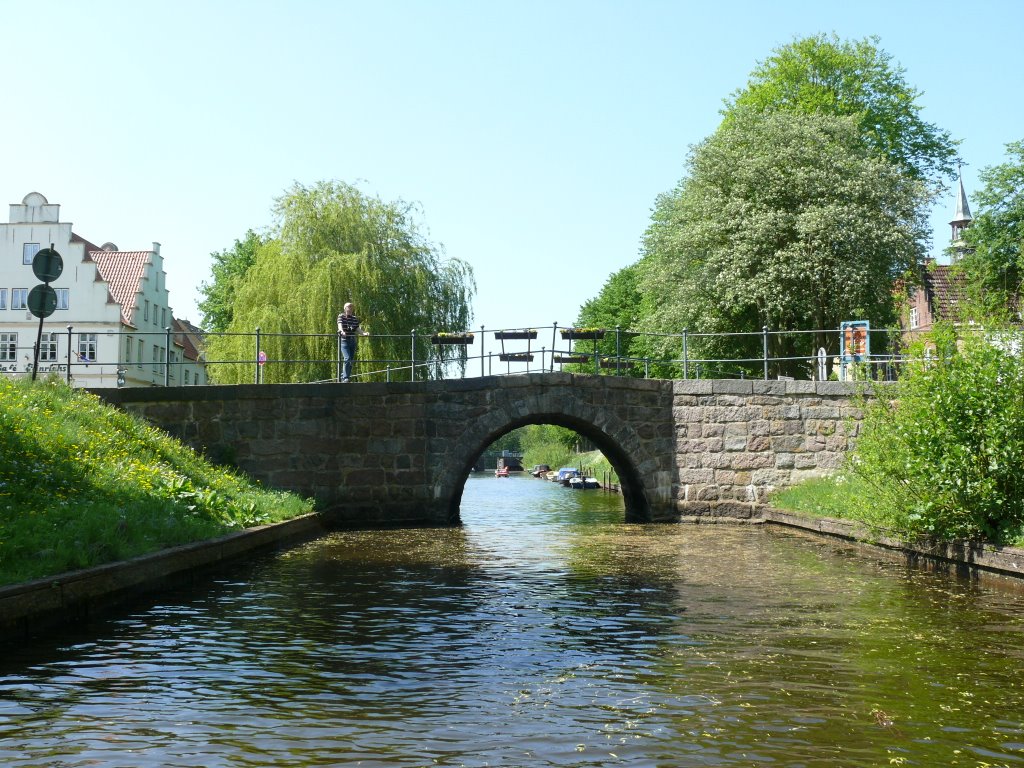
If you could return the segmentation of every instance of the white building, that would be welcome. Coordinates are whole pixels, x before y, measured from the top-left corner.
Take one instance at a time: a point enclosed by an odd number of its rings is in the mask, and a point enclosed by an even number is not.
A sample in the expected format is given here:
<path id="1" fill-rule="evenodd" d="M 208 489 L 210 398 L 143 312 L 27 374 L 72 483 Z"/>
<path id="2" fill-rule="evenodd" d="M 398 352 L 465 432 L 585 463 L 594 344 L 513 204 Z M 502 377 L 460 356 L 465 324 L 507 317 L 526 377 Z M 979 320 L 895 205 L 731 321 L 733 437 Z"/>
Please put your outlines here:
<path id="1" fill-rule="evenodd" d="M 50 204 L 42 194 L 32 192 L 19 204 L 10 204 L 9 224 L 0 224 L 0 370 L 7 375 L 31 375 L 40 323 L 28 308 L 29 291 L 41 283 L 32 270 L 33 257 L 40 249 L 53 247 L 62 257 L 63 271 L 51 284 L 57 295 L 57 309 L 43 321 L 39 347 L 38 373 L 57 373 L 77 387 L 184 385 L 207 383 L 199 329 L 172 316 L 159 242 L 149 251 L 121 251 L 110 242 L 99 248 L 73 232 L 70 222 L 59 222 L 59 204 Z"/>

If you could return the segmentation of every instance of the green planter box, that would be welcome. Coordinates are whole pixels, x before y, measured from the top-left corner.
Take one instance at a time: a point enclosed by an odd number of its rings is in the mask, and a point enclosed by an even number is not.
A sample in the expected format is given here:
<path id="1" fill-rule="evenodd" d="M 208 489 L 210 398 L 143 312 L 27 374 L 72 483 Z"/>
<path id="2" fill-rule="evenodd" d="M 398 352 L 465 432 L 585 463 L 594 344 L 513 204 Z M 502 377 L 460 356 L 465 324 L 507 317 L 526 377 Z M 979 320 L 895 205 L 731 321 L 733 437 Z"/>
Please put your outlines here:
<path id="1" fill-rule="evenodd" d="M 504 340 L 532 340 L 537 338 L 538 334 L 537 330 L 512 330 L 508 331 L 494 331 L 495 339 Z"/>
<path id="2" fill-rule="evenodd" d="M 456 335 L 452 335 L 435 335 L 431 337 L 431 343 L 438 345 L 468 345 L 474 342 L 474 334 L 460 334 Z"/>
<path id="3" fill-rule="evenodd" d="M 605 334 L 605 329 L 585 329 L 567 328 L 560 331 L 563 340 L 598 340 L 603 338 Z"/>

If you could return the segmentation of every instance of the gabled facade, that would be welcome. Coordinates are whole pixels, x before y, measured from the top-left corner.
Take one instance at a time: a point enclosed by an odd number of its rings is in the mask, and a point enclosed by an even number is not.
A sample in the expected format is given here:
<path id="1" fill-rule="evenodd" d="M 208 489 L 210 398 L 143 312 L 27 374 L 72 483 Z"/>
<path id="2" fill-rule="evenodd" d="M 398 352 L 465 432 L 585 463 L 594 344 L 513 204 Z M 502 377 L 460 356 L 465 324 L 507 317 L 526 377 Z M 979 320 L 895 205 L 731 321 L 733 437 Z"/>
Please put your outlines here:
<path id="1" fill-rule="evenodd" d="M 8 375 L 31 375 L 40 320 L 27 310 L 28 291 L 40 283 L 32 269 L 33 258 L 38 250 L 51 247 L 62 256 L 63 271 L 51 284 L 57 295 L 57 309 L 43 321 L 39 347 L 38 374 L 51 373 L 70 378 L 75 387 L 95 387 L 206 384 L 199 329 L 187 324 L 188 331 L 173 317 L 159 243 L 145 251 L 121 251 L 111 242 L 99 247 L 72 232 L 71 223 L 59 221 L 59 205 L 49 203 L 44 196 L 33 191 L 18 204 L 10 204 L 9 224 L 0 224 L 0 371 Z"/>

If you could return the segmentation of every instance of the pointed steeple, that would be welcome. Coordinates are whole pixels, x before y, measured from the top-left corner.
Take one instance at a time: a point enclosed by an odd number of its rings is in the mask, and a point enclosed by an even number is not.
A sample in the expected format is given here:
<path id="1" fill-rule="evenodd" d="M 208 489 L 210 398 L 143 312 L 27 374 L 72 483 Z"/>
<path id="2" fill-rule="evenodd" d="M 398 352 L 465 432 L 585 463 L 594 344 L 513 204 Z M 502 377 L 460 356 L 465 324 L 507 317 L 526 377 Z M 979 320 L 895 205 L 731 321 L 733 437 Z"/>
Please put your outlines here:
<path id="1" fill-rule="evenodd" d="M 962 234 L 964 230 L 968 228 L 973 220 L 971 214 L 964 187 L 962 180 L 962 173 L 958 165 L 959 185 L 955 211 L 953 220 L 949 223 L 952 229 L 952 243 L 956 244 L 962 240 Z"/>
<path id="2" fill-rule="evenodd" d="M 962 167 L 958 162 L 958 192 L 954 216 L 950 224 L 952 230 L 951 237 L 951 246 L 948 251 L 953 262 L 957 262 L 962 256 L 970 250 L 963 241 L 963 232 L 970 227 L 973 219 L 971 214 L 962 179 Z"/>

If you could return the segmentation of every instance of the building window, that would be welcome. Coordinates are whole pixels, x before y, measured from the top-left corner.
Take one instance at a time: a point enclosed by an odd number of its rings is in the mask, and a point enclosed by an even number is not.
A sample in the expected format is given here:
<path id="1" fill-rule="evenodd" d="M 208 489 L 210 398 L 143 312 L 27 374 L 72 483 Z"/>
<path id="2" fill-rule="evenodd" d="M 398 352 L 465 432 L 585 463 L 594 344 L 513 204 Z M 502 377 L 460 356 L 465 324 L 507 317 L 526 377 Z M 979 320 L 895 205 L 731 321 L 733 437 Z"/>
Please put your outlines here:
<path id="1" fill-rule="evenodd" d="M 0 362 L 15 362 L 17 358 L 17 333 L 0 333 Z"/>
<path id="2" fill-rule="evenodd" d="M 28 288 L 13 288 L 11 294 L 11 310 L 22 310 L 27 309 L 27 302 Z"/>
<path id="3" fill-rule="evenodd" d="M 69 288 L 56 288 L 55 290 L 57 301 L 56 310 L 69 310 Z"/>
<path id="4" fill-rule="evenodd" d="M 95 362 L 97 359 L 97 334 L 93 333 L 83 333 L 79 335 L 79 348 L 78 353 L 80 362 L 86 363 Z"/>
<path id="5" fill-rule="evenodd" d="M 49 333 L 43 332 L 40 338 L 39 362 L 57 362 L 57 356 L 59 333 Z"/>
<path id="6" fill-rule="evenodd" d="M 166 327 L 167 323 L 166 322 L 166 308 L 161 308 L 161 327 Z"/>
<path id="7" fill-rule="evenodd" d="M 189 372 L 187 368 L 184 372 L 183 377 L 183 381 L 185 385 L 189 385 Z"/>
<path id="8" fill-rule="evenodd" d="M 125 357 L 125 363 L 131 363 L 132 359 L 132 353 L 133 341 L 131 336 L 126 336 Z"/>
<path id="9" fill-rule="evenodd" d="M 0 310 L 5 310 L 7 307 L 7 288 L 0 288 Z"/>
<path id="10" fill-rule="evenodd" d="M 142 367 L 144 359 L 144 340 L 140 339 L 138 341 L 138 346 L 137 365 L 140 369 Z"/>
<path id="11" fill-rule="evenodd" d="M 40 244 L 36 243 L 25 243 L 23 246 L 23 265 L 31 265 L 36 254 L 40 249 Z"/>
<path id="12" fill-rule="evenodd" d="M 152 350 L 153 372 L 158 374 L 159 370 L 159 363 L 160 357 L 159 352 L 159 348 L 157 345 L 153 345 Z"/>
<path id="13" fill-rule="evenodd" d="M 148 321 L 150 317 L 150 311 L 149 313 L 150 304 L 147 299 L 144 304 L 144 321 Z"/>
<path id="14" fill-rule="evenodd" d="M 910 308 L 910 329 L 916 329 L 920 324 L 919 309 L 915 306 Z"/>

